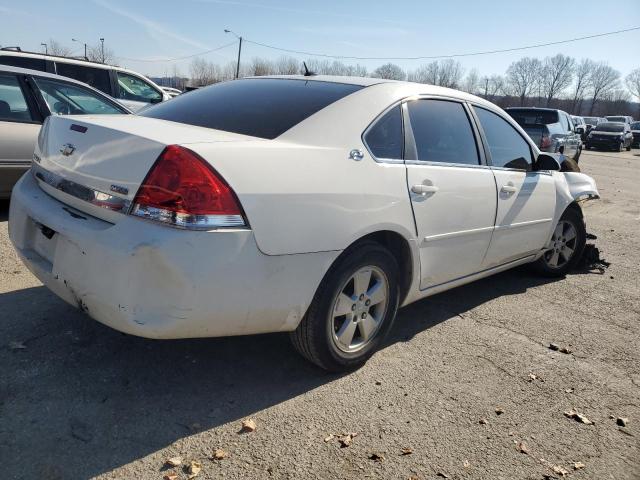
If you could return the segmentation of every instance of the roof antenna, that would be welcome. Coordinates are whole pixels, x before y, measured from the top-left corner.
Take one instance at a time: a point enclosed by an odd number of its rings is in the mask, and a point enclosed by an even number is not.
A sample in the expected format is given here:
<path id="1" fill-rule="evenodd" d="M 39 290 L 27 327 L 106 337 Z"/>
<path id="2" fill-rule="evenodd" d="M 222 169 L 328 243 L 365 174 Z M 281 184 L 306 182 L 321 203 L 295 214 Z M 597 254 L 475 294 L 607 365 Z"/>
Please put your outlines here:
<path id="1" fill-rule="evenodd" d="M 313 76 L 318 75 L 314 72 L 309 70 L 306 64 L 307 63 L 303 61 L 303 65 L 305 70 L 304 76 Z"/>

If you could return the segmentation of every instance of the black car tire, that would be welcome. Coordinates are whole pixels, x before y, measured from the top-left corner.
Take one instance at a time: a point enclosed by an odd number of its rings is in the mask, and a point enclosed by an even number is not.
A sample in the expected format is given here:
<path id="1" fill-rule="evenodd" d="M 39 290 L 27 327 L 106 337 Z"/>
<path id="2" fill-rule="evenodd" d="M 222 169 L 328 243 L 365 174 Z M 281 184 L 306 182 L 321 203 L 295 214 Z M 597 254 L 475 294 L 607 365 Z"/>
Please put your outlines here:
<path id="1" fill-rule="evenodd" d="M 294 348 L 309 361 L 326 370 L 334 372 L 350 371 L 360 367 L 379 349 L 392 326 L 396 316 L 400 297 L 399 286 L 399 266 L 393 255 L 385 248 L 376 242 L 366 241 L 355 245 L 344 253 L 325 275 L 306 313 L 297 329 L 289 334 Z M 367 340 L 363 347 L 355 351 L 345 351 L 337 346 L 335 338 L 336 318 L 334 309 L 340 296 L 345 294 L 345 289 L 357 271 L 371 267 L 382 273 L 388 286 L 385 310 L 377 314 L 382 317 L 379 325 L 371 338 Z M 348 313 L 343 321 L 351 322 Z M 361 332 L 358 325 L 357 332 Z"/>

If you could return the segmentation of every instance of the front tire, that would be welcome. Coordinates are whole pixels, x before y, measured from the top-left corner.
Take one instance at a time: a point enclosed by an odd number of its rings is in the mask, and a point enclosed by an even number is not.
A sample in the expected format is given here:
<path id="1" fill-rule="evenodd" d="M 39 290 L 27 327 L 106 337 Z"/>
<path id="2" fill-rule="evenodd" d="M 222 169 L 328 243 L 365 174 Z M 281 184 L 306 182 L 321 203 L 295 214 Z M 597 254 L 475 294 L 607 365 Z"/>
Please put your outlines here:
<path id="1" fill-rule="evenodd" d="M 363 365 L 381 345 L 392 326 L 397 312 L 399 299 L 399 268 L 395 259 L 387 249 L 374 242 L 362 242 L 351 247 L 326 274 L 314 297 L 308 310 L 298 327 L 290 336 L 296 350 L 309 361 L 326 370 L 336 372 L 353 370 Z"/>
<path id="2" fill-rule="evenodd" d="M 563 214 L 559 220 L 543 255 L 535 262 L 532 265 L 535 271 L 544 276 L 551 277 L 563 277 L 578 264 L 582 256 L 586 240 L 586 229 L 583 218 L 577 210 L 570 207 Z"/>

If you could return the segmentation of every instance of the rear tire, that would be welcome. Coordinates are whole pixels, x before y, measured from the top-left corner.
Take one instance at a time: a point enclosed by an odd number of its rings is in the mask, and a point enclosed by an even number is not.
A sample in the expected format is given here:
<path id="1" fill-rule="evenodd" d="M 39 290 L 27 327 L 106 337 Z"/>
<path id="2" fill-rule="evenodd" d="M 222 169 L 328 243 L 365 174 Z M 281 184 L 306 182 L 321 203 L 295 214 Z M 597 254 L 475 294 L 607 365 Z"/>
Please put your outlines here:
<path id="1" fill-rule="evenodd" d="M 628 144 L 630 145 L 626 147 L 626 151 L 631 151 L 631 144 Z"/>
<path id="2" fill-rule="evenodd" d="M 399 299 L 399 267 L 393 255 L 378 243 L 368 241 L 353 245 L 331 268 L 321 283 L 306 314 L 296 330 L 290 334 L 294 348 L 306 359 L 326 370 L 336 372 L 353 370 L 362 366 L 381 345 L 392 326 L 397 312 Z"/>
<path id="3" fill-rule="evenodd" d="M 555 228 L 546 250 L 540 258 L 532 264 L 532 268 L 541 275 L 548 277 L 563 277 L 578 264 L 582 256 L 586 240 L 586 229 L 583 218 L 577 210 L 571 207 L 564 212 Z"/>

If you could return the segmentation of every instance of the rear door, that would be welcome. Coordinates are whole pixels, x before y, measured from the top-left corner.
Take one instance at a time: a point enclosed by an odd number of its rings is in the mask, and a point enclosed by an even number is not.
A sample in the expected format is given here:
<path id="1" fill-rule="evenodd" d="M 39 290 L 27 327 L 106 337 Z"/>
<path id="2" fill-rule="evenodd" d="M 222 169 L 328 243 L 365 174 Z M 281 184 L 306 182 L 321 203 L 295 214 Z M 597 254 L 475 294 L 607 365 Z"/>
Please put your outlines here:
<path id="1" fill-rule="evenodd" d="M 485 108 L 474 106 L 473 110 L 480 125 L 485 149 L 498 188 L 497 212 L 491 244 L 483 263 L 483 268 L 489 268 L 522 258 L 543 248 L 549 235 L 554 214 L 556 196 L 555 183 L 551 173 L 542 171 L 532 172 L 533 154 L 530 145 L 520 133 L 503 117 Z"/>
<path id="2" fill-rule="evenodd" d="M 490 241 L 496 212 L 496 188 L 493 174 L 483 163 L 483 159 L 466 106 L 456 101 L 432 98 L 425 98 L 410 101 L 404 104 L 405 131 L 405 159 L 409 194 L 414 214 L 420 251 L 421 271 L 421 289 L 432 287 L 479 271 Z"/>

